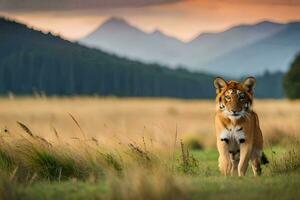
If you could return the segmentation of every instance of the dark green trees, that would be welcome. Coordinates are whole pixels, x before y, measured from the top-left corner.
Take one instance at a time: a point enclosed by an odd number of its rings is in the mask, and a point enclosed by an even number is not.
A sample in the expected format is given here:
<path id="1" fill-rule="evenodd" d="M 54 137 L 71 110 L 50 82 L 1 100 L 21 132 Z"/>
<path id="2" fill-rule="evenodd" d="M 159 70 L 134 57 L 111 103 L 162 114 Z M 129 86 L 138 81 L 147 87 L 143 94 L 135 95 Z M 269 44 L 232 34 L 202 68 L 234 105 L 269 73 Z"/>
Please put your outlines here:
<path id="1" fill-rule="evenodd" d="M 283 82 L 283 84 L 287 97 L 291 99 L 296 99 L 300 98 L 300 54 L 298 54 L 291 66 L 290 70 L 288 72 L 285 76 Z"/>

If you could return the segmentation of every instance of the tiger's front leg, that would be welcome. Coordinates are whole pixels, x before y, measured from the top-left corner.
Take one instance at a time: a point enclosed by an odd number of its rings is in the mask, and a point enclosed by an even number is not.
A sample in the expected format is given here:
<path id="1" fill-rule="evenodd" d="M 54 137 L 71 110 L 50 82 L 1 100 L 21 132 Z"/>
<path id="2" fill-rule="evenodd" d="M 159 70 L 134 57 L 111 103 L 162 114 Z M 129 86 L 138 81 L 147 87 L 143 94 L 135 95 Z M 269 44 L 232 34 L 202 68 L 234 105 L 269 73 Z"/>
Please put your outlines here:
<path id="1" fill-rule="evenodd" d="M 232 164 L 230 160 L 230 159 L 225 156 L 220 155 L 219 158 L 219 167 L 221 174 L 227 176 L 231 175 Z"/>
<path id="2" fill-rule="evenodd" d="M 218 150 L 219 154 L 219 160 L 218 158 L 219 165 L 219 169 L 222 175 L 223 175 L 227 176 L 231 174 L 231 171 L 232 165 L 228 151 L 227 145 L 223 143 L 220 139 L 217 143 Z"/>
<path id="3" fill-rule="evenodd" d="M 245 143 L 240 146 L 240 160 L 238 166 L 238 175 L 241 176 L 245 176 L 246 174 L 247 169 L 248 167 L 251 154 L 251 146 L 247 143 Z"/>

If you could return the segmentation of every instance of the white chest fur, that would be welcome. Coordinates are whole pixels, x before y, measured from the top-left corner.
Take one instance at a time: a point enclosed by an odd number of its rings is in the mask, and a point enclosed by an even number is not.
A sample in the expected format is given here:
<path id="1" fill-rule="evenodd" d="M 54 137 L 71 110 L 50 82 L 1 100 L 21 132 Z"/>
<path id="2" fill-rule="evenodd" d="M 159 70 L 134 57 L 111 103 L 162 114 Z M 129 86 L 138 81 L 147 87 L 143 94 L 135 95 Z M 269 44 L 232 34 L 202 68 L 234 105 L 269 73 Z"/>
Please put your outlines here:
<path id="1" fill-rule="evenodd" d="M 238 126 L 236 126 L 234 127 L 226 128 L 222 131 L 220 135 L 220 139 L 223 141 L 228 140 L 228 141 L 231 140 L 235 140 L 239 143 L 241 143 L 245 142 L 246 138 L 245 134 L 242 127 Z"/>

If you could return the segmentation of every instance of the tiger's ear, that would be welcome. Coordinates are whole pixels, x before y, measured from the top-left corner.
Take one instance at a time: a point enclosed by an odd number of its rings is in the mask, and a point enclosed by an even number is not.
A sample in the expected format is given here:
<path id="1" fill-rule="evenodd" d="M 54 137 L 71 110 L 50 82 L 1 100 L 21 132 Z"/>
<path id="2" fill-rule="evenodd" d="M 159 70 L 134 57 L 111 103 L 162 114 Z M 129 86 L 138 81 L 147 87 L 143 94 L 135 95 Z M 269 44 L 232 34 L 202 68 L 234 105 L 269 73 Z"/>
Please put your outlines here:
<path id="1" fill-rule="evenodd" d="M 243 86 L 246 91 L 253 94 L 255 86 L 256 86 L 256 79 L 253 77 L 250 77 L 246 78 L 243 82 Z"/>
<path id="2" fill-rule="evenodd" d="M 221 92 L 223 88 L 227 86 L 227 82 L 222 78 L 221 77 L 217 77 L 216 79 L 215 77 L 214 84 L 215 89 L 216 87 L 216 92 L 217 94 Z"/>

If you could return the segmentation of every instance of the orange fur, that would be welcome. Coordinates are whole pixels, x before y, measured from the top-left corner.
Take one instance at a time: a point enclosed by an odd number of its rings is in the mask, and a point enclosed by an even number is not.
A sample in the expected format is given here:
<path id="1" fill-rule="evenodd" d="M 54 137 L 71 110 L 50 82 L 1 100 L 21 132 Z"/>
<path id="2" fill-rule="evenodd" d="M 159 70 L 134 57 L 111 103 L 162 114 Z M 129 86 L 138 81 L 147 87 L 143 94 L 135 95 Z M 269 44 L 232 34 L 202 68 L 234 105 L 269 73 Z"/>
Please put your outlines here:
<path id="1" fill-rule="evenodd" d="M 234 136 L 237 141 L 240 142 L 240 158 L 237 169 L 239 176 L 244 176 L 247 170 L 249 161 L 251 161 L 252 168 L 255 175 L 261 175 L 261 170 L 260 166 L 263 147 L 263 138 L 259 123 L 257 114 L 251 109 L 253 98 L 253 90 L 255 86 L 255 79 L 252 77 L 248 77 L 242 84 L 235 81 L 227 82 L 221 78 L 216 78 L 215 82 L 215 86 L 217 90 L 216 104 L 217 104 L 215 119 L 215 124 L 217 141 L 217 145 L 219 153 L 219 167 L 222 174 L 229 175 L 233 167 L 230 161 L 230 156 L 228 152 L 228 146 L 221 137 Z"/>

